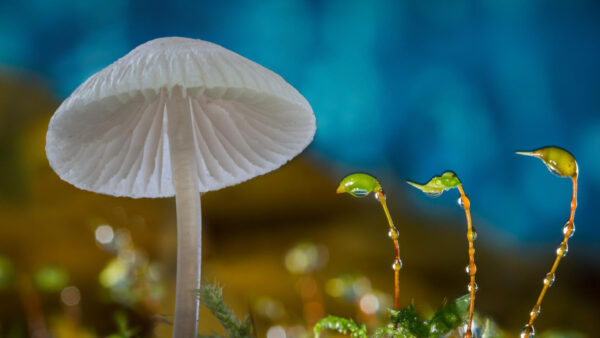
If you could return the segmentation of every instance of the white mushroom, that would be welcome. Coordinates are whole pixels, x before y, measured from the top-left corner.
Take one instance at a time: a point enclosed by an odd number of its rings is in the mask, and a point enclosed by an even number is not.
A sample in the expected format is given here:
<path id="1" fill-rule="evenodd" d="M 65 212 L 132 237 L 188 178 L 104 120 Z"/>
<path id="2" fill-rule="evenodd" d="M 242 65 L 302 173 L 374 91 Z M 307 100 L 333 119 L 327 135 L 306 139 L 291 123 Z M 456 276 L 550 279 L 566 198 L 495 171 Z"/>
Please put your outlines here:
<path id="1" fill-rule="evenodd" d="M 200 287 L 201 237 L 200 193 L 236 184 L 276 169 L 299 153 L 311 142 L 315 132 L 315 117 L 309 104 L 292 86 L 275 73 L 239 55 L 212 43 L 186 38 L 171 37 L 152 40 L 139 46 L 117 61 L 89 78 L 62 103 L 50 121 L 47 136 L 46 152 L 51 166 L 62 179 L 82 189 L 115 196 L 140 197 L 176 197 L 177 219 L 177 276 L 174 337 L 194 337 L 197 331 L 198 299 L 192 291 Z"/>

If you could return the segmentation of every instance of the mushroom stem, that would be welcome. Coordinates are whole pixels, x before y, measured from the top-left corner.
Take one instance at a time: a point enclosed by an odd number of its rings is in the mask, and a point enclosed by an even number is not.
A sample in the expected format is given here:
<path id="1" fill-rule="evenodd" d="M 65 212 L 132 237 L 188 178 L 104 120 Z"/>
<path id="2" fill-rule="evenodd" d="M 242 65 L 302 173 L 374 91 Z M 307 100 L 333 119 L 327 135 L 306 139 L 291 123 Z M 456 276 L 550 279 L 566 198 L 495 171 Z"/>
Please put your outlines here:
<path id="1" fill-rule="evenodd" d="M 167 116 L 168 133 L 172 172 L 176 198 L 177 222 L 177 264 L 176 287 L 173 338 L 187 338 L 196 336 L 199 306 L 199 297 L 195 291 L 200 288 L 201 270 L 201 220 L 200 197 L 197 178 L 197 170 L 193 145 L 194 145 L 193 118 L 189 98 L 179 98 L 168 101 L 165 108 Z"/>

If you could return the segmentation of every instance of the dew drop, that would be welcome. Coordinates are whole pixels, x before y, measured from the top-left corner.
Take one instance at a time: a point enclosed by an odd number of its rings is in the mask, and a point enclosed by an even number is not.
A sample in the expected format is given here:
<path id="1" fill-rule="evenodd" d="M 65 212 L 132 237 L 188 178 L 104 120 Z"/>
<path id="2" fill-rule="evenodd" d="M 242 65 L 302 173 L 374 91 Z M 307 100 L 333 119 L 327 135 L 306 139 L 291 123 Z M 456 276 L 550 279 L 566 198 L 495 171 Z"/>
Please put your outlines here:
<path id="1" fill-rule="evenodd" d="M 478 286 L 475 282 L 474 287 L 475 292 L 479 291 L 478 290 Z M 469 284 L 468 287 L 468 291 L 471 292 L 471 284 Z"/>
<path id="2" fill-rule="evenodd" d="M 569 238 L 573 236 L 575 232 L 575 227 L 574 223 L 567 222 L 563 228 L 563 234 L 565 235 L 569 234 Z"/>
<path id="3" fill-rule="evenodd" d="M 561 254 L 564 258 L 568 252 L 568 246 L 566 242 L 564 242 L 557 248 L 556 252 L 557 256 L 561 256 Z"/>
<path id="4" fill-rule="evenodd" d="M 462 207 L 460 208 L 464 207 L 464 206 L 463 202 L 462 197 L 459 197 L 457 201 L 458 206 Z"/>
<path id="5" fill-rule="evenodd" d="M 532 310 L 530 313 L 530 316 L 534 318 L 537 318 L 535 317 L 539 316 L 541 309 L 540 305 L 536 305 Z"/>
<path id="6" fill-rule="evenodd" d="M 471 269 L 470 265 L 467 265 L 465 269 L 465 271 L 469 276 L 471 273 Z M 475 274 L 477 269 L 475 264 L 474 266 L 473 264 L 473 274 Z"/>
<path id="7" fill-rule="evenodd" d="M 535 334 L 535 330 L 533 326 L 528 324 L 526 325 L 525 325 L 521 331 L 520 338 L 533 338 Z"/>
<path id="8" fill-rule="evenodd" d="M 351 193 L 356 197 L 363 197 L 367 196 L 369 192 L 365 190 L 361 189 L 356 189 L 351 191 Z"/>
<path id="9" fill-rule="evenodd" d="M 476 232 L 474 227 L 472 227 L 472 239 L 474 242 L 477 238 L 477 232 Z"/>
<path id="10" fill-rule="evenodd" d="M 424 193 L 426 194 L 426 195 L 430 197 L 439 197 L 442 193 L 442 191 L 428 191 Z"/>
<path id="11" fill-rule="evenodd" d="M 398 271 L 401 269 L 403 264 L 401 260 L 399 259 L 397 259 L 397 261 L 396 259 L 392 265 L 393 270 Z"/>
<path id="12" fill-rule="evenodd" d="M 552 286 L 555 280 L 555 275 L 552 273 L 548 273 L 545 277 L 543 281 L 544 285 Z"/>
<path id="13" fill-rule="evenodd" d="M 394 228 L 389 230 L 388 235 L 390 238 L 395 240 L 396 239 L 399 237 L 399 233 L 397 229 Z"/>
<path id="14" fill-rule="evenodd" d="M 564 177 L 565 175 L 559 171 L 560 170 L 556 167 L 556 163 L 554 162 L 546 162 L 546 165 L 549 170 L 551 173 L 560 177 Z"/>
<path id="15" fill-rule="evenodd" d="M 380 201 L 380 196 L 379 195 L 381 194 L 378 193 L 374 193 L 374 198 L 378 201 Z"/>

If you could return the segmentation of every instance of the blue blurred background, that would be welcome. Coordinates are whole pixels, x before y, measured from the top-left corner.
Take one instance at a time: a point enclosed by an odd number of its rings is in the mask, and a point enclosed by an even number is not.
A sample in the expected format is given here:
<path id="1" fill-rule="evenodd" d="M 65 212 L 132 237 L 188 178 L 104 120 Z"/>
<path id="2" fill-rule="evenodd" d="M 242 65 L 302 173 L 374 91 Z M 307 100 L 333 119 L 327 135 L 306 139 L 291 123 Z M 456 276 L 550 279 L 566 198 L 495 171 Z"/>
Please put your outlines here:
<path id="1" fill-rule="evenodd" d="M 509 1 L 505 0 L 465 1 L 321 1 L 283 0 L 247 1 L 177 1 L 135 0 L 129 1 L 11 0 L 0 2 L 0 77 L 36 79 L 59 101 L 65 98 L 84 80 L 140 44 L 161 36 L 183 36 L 213 41 L 279 73 L 308 99 L 316 113 L 318 130 L 308 153 L 311 162 L 334 181 L 355 170 L 375 173 L 388 191 L 395 193 L 401 203 L 397 210 L 426 215 L 440 214 L 452 221 L 435 223 L 442 227 L 462 226 L 464 215 L 455 205 L 455 195 L 429 199 L 402 182 L 407 179 L 422 182 L 450 168 L 458 174 L 469 196 L 481 243 L 500 252 L 532 246 L 548 251 L 560 242 L 562 226 L 568 217 L 571 192 L 570 180 L 553 177 L 538 160 L 515 156 L 515 150 L 528 150 L 547 145 L 558 145 L 571 151 L 579 162 L 579 206 L 575 220 L 577 231 L 570 244 L 597 267 L 600 256 L 600 234 L 595 209 L 600 188 L 600 30 L 599 1 Z"/>
<path id="2" fill-rule="evenodd" d="M 324 161 L 334 162 L 339 174 L 355 170 L 377 172 L 384 167 L 399 178 L 423 181 L 450 168 L 459 174 L 474 203 L 473 211 L 504 239 L 523 241 L 556 241 L 560 221 L 567 221 L 570 182 L 552 177 L 537 160 L 518 158 L 513 151 L 557 144 L 571 151 L 579 161 L 581 174 L 576 241 L 595 246 L 600 238 L 600 228 L 595 226 L 594 196 L 600 194 L 600 98 L 600 21 L 596 20 L 600 5 L 597 1 L 460 1 L 449 3 L 445 1 L 303 1 L 299 0 L 218 2 L 192 1 L 34 1 L 0 3 L 0 63 L 7 72 L 32 72 L 44 79 L 58 97 L 64 98 L 85 79 L 141 43 L 157 37 L 177 35 L 214 41 L 278 72 L 307 97 L 317 116 L 318 132 L 310 150 Z M 419 205 L 427 209 L 431 203 L 415 193 Z"/>

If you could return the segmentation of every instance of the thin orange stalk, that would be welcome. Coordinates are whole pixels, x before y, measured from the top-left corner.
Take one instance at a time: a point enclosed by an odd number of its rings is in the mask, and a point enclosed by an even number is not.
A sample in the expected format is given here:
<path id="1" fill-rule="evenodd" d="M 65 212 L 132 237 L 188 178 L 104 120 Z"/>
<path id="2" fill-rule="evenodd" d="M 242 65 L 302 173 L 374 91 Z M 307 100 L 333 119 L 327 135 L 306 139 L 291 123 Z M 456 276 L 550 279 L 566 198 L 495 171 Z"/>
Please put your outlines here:
<path id="1" fill-rule="evenodd" d="M 465 338 L 471 338 L 472 336 L 471 327 L 472 329 L 472 320 L 474 311 L 474 307 L 476 288 L 475 278 L 476 270 L 476 266 L 474 260 L 475 249 L 474 246 L 474 238 L 475 234 L 472 228 L 472 224 L 470 210 L 470 202 L 464 191 L 462 185 L 458 185 L 462 202 L 462 205 L 466 215 L 468 229 L 467 234 L 468 243 L 469 249 L 468 248 L 469 260 L 469 271 L 468 271 L 470 278 L 469 288 L 470 294 L 470 300 L 468 320 L 466 333 L 465 334 Z"/>
<path id="2" fill-rule="evenodd" d="M 395 274 L 395 288 L 394 303 L 394 307 L 397 311 L 399 308 L 399 272 L 402 266 L 402 263 L 400 259 L 400 251 L 398 239 L 398 230 L 394 225 L 386 203 L 386 197 L 382 191 L 378 191 L 376 194 L 377 198 L 380 202 L 387 218 L 389 227 L 390 228 L 389 233 L 394 243 L 396 255 L 393 267 Z"/>
<path id="3" fill-rule="evenodd" d="M 560 261 L 566 254 L 568 247 L 568 239 L 572 236 L 574 229 L 574 217 L 577 204 L 577 176 L 571 177 L 573 185 L 573 192 L 571 204 L 570 217 L 563 231 L 564 235 L 563 240 L 557 250 L 557 255 L 549 273 L 545 276 L 543 283 L 543 287 L 539 295 L 536 303 L 530 313 L 529 323 L 524 327 L 521 337 L 529 337 L 534 334 L 533 323 L 540 313 L 541 303 L 548 289 L 554 281 L 556 271 Z"/>

